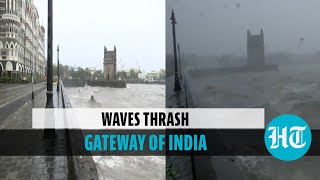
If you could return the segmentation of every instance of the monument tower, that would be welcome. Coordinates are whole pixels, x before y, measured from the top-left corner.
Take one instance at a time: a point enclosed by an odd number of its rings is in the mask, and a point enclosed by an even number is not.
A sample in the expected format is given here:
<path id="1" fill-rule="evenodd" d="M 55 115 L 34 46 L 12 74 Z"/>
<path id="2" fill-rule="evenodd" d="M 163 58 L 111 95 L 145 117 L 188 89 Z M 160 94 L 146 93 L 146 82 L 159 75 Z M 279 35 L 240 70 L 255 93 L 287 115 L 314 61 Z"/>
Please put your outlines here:
<path id="1" fill-rule="evenodd" d="M 261 67 L 265 65 L 265 58 L 264 39 L 264 34 L 262 28 L 260 31 L 260 34 L 256 35 L 252 35 L 250 31 L 248 29 L 247 34 L 247 65 L 253 67 Z"/>
<path id="2" fill-rule="evenodd" d="M 108 51 L 106 47 L 104 47 L 104 79 L 107 80 L 116 80 L 117 66 L 116 52 L 116 48 L 114 45 L 114 50 L 112 51 Z"/>

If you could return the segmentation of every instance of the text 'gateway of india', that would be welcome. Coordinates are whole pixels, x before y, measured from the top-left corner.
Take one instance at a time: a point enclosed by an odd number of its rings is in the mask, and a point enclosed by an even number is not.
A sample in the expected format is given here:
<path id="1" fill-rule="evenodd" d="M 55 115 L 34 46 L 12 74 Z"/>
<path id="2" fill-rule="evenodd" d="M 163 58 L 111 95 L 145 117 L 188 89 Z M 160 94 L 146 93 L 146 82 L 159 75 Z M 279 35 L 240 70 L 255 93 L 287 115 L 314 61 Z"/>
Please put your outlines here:
<path id="1" fill-rule="evenodd" d="M 104 79 L 107 80 L 116 80 L 117 66 L 116 52 L 116 48 L 114 45 L 114 50 L 112 51 L 108 51 L 106 47 L 104 47 L 104 64 L 103 62 L 104 68 Z"/>

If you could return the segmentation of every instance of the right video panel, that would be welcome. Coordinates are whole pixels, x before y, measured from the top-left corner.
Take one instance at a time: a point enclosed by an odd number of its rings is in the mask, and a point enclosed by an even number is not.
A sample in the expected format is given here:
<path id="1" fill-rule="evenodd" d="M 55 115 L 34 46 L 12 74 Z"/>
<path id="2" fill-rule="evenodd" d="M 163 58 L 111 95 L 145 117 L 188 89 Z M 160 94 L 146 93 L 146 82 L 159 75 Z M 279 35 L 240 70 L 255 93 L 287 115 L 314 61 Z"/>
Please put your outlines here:
<path id="1" fill-rule="evenodd" d="M 166 69 L 167 73 L 166 90 L 166 101 L 167 107 L 192 108 L 265 108 L 265 124 L 267 124 L 274 118 L 281 114 L 294 114 L 304 118 L 312 129 L 319 128 L 320 90 L 319 78 L 320 74 L 320 36 L 319 13 L 320 1 L 305 1 L 293 0 L 289 1 L 267 0 L 198 0 L 166 0 Z M 317 179 L 317 167 L 320 163 L 320 158 L 306 156 L 296 161 L 289 163 L 284 163 L 270 156 L 266 157 L 259 156 L 223 157 L 214 157 L 207 158 L 196 157 L 195 159 L 167 157 L 167 167 L 177 166 L 177 172 L 186 167 L 190 173 L 180 173 L 179 178 L 212 177 L 219 179 L 271 179 Z M 211 166 L 210 170 L 199 170 L 198 166 L 205 167 Z"/>

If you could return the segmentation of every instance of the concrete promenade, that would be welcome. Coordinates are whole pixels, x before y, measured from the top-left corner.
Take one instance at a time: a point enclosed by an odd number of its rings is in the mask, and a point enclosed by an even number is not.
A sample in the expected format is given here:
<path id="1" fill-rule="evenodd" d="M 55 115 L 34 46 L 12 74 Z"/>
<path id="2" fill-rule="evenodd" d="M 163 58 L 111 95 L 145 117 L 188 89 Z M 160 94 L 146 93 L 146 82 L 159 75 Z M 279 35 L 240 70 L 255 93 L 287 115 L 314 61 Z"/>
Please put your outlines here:
<path id="1" fill-rule="evenodd" d="M 34 180 L 53 179 L 71 179 L 68 175 L 67 156 L 0 156 L 0 179 L 30 179 Z M 31 98 L 31 87 L 27 85 L 2 87 L 0 91 L 7 93 L 6 97 L 12 97 L 5 100 L 1 97 L 0 101 L 0 110 L 1 114 L 0 121 L 0 129 L 30 129 L 32 126 L 32 108 L 44 108 L 46 101 L 46 90 L 44 84 L 38 84 L 35 86 L 36 92 L 34 101 Z M 56 139 L 58 148 L 61 148 L 62 151 L 65 150 L 64 134 L 58 134 Z M 54 91 L 54 107 L 62 107 L 61 95 L 58 95 L 56 91 Z M 54 85 L 54 90 L 57 90 Z"/>

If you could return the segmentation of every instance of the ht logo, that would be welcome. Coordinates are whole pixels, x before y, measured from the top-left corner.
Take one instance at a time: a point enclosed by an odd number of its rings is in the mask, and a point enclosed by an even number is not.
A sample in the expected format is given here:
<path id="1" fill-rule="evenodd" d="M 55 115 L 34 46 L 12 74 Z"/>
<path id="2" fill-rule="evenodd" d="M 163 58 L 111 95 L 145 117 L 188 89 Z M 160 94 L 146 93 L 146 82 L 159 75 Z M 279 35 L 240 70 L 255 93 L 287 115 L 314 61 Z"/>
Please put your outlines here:
<path id="1" fill-rule="evenodd" d="M 275 157 L 281 160 L 289 161 L 298 159 L 304 155 L 308 150 L 311 144 L 311 131 L 307 123 L 303 119 L 299 117 L 294 115 L 287 114 L 283 115 L 277 117 L 270 122 L 266 129 L 264 137 L 266 146 L 269 152 Z"/>
<path id="2" fill-rule="evenodd" d="M 280 143 L 280 140 L 282 143 L 282 147 L 287 148 L 289 147 L 287 140 L 288 140 L 287 135 L 287 127 L 283 128 L 282 129 L 280 133 L 280 127 L 273 127 L 273 126 L 268 128 L 269 131 L 272 131 L 271 135 L 268 137 L 272 140 L 271 149 L 276 149 L 279 147 Z M 307 127 L 306 126 L 302 127 L 298 126 L 295 126 L 291 128 L 290 127 L 289 143 L 292 147 L 297 149 L 302 148 L 306 145 L 306 143 L 303 139 L 303 131 L 305 131 Z"/>

